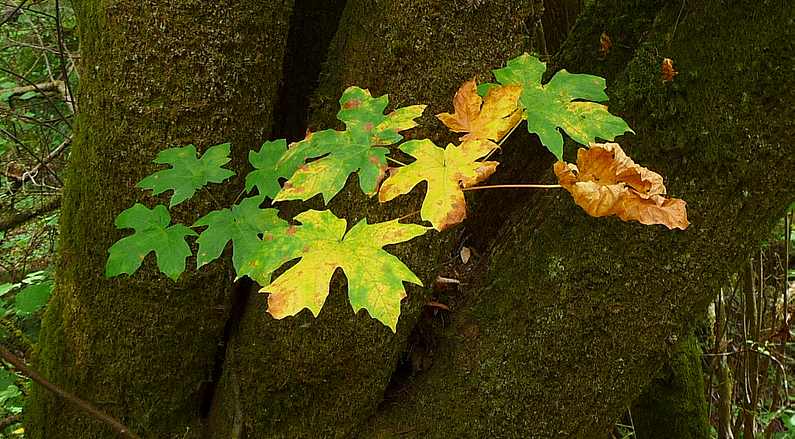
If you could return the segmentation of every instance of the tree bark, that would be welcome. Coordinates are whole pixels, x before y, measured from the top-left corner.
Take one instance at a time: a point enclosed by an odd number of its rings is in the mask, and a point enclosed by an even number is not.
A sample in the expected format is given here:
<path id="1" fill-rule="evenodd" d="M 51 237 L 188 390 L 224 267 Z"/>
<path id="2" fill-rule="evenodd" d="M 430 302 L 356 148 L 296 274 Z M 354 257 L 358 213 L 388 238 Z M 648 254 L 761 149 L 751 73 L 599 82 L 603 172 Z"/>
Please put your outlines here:
<path id="1" fill-rule="evenodd" d="M 440 235 L 429 235 L 388 250 L 408 264 L 429 287 L 408 289 L 409 298 L 403 304 L 396 334 L 367 315 L 353 313 L 346 297 L 343 276 L 335 276 L 332 291 L 317 319 L 306 310 L 294 318 L 276 321 L 266 313 L 266 296 L 253 293 L 228 351 L 212 421 L 214 437 L 348 437 L 376 410 L 415 325 L 430 294 L 430 285 L 444 263 L 450 260 L 456 232 Z M 430 104 L 421 121 L 423 128 L 412 130 L 411 138 L 433 136 L 449 142 L 457 137 L 440 128 L 432 114 L 450 110 L 453 95 L 463 81 L 497 67 L 514 55 L 532 49 L 527 24 L 535 22 L 534 12 L 543 10 L 537 1 L 454 2 L 435 0 L 349 0 L 346 4 L 313 102 L 310 123 L 312 130 L 339 128 L 337 99 L 345 88 L 354 84 L 370 90 L 375 97 L 389 93 L 391 108 L 415 104 Z M 419 210 L 421 199 L 414 194 L 382 206 L 361 194 L 355 176 L 329 206 L 337 215 L 347 218 L 349 226 L 366 216 L 371 223 L 394 218 Z M 308 203 L 314 208 L 323 208 L 319 203 Z"/>
<path id="2" fill-rule="evenodd" d="M 701 363 L 702 353 L 695 335 L 690 334 L 677 346 L 667 364 L 640 397 L 631 410 L 631 419 L 636 437 L 652 439 L 708 439 L 710 435 L 706 400 L 704 390 L 704 375 Z"/>
<path id="3" fill-rule="evenodd" d="M 724 3 L 714 0 L 697 3 L 612 1 L 592 2 L 553 62 L 557 67 L 608 77 L 611 112 L 625 117 L 638 134 L 621 137 L 621 145 L 638 162 L 664 175 L 671 195 L 687 200 L 691 226 L 684 232 L 586 216 L 564 192 L 471 195 L 472 220 L 460 230 L 429 236 L 393 250 L 429 284 L 440 273 L 468 271 L 453 262 L 452 250 L 462 234 L 483 251 L 482 265 L 448 304 L 452 310 L 443 323 L 422 315 L 431 289 L 409 288 L 396 335 L 368 316 L 352 314 L 340 275 L 318 319 L 303 313 L 277 322 L 266 314 L 265 296 L 251 293 L 239 324 L 233 327 L 206 434 L 214 438 L 305 437 L 497 438 L 601 437 L 647 385 L 726 278 L 765 235 L 795 195 L 790 173 L 795 166 L 792 143 L 792 34 L 786 1 Z M 202 147 L 229 139 L 246 148 L 266 135 L 274 89 L 263 78 L 279 77 L 288 6 L 254 3 L 209 5 L 183 0 L 171 6 L 118 0 L 83 3 L 80 8 L 84 66 L 81 122 L 64 199 L 59 287 L 47 315 L 39 362 L 45 376 L 117 415 L 146 437 L 180 437 L 201 434 L 199 389 L 210 373 L 230 303 L 225 266 L 183 277 L 176 288 L 149 269 L 128 279 L 105 280 L 100 276 L 108 246 L 121 235 L 111 227 L 114 216 L 141 194 L 131 186 L 154 167 L 144 166 L 164 144 L 195 142 Z M 312 128 L 334 127 L 337 100 L 344 87 L 357 84 L 379 95 L 389 92 L 392 105 L 431 104 L 413 137 L 431 137 L 441 145 L 458 137 L 444 131 L 431 115 L 449 109 L 458 84 L 476 75 L 486 81 L 489 71 L 525 50 L 536 49 L 541 1 L 348 0 L 313 103 Z M 31 437 L 110 437 L 108 432 L 37 389 L 28 422 Z M 527 135 L 519 133 L 504 148 L 497 180 L 513 177 L 525 183 L 551 177 L 552 158 Z M 361 196 L 354 179 L 330 207 L 351 224 L 366 215 L 371 223 L 418 210 L 419 198 L 412 195 L 384 207 Z M 418 346 L 420 337 L 433 353 L 433 362 L 415 367 L 403 382 L 393 373 L 403 354 Z M 187 223 L 213 207 L 203 198 L 175 216 Z M 662 82 L 659 63 L 671 57 L 679 73 L 672 82 Z M 601 32 L 610 35 L 614 46 L 608 54 L 598 52 Z M 566 157 L 572 159 L 577 148 L 567 143 Z M 399 391 L 387 389 L 391 378 Z M 229 202 L 230 193 L 215 196 Z"/>
<path id="4" fill-rule="evenodd" d="M 683 232 L 585 216 L 567 195 L 535 197 L 511 217 L 492 249 L 484 282 L 451 304 L 454 317 L 451 327 L 438 333 L 437 362 L 373 418 L 360 437 L 385 437 L 407 431 L 402 437 L 584 437 L 602 437 L 669 356 L 675 341 L 683 337 L 729 274 L 737 270 L 745 254 L 769 233 L 772 224 L 795 197 L 795 185 L 786 175 L 795 164 L 791 141 L 793 88 L 788 66 L 792 65 L 792 34 L 786 2 L 771 2 L 763 8 L 752 2 L 723 3 L 711 0 L 697 4 L 598 2 L 579 20 L 557 60 L 570 71 L 595 71 L 608 77 L 611 111 L 625 116 L 637 133 L 619 139 L 627 152 L 640 163 L 665 175 L 670 193 L 687 200 L 691 226 Z M 598 40 L 603 30 L 614 37 L 615 58 L 599 59 Z M 671 57 L 680 73 L 670 84 L 659 77 L 662 58 Z"/>
<path id="5" fill-rule="evenodd" d="M 229 314 L 232 277 L 227 262 L 215 262 L 198 273 L 191 269 L 196 259 L 188 259 L 188 270 L 176 284 L 157 272 L 151 255 L 135 275 L 106 279 L 103 274 L 109 245 L 127 233 L 114 229 L 114 217 L 138 200 L 150 206 L 163 202 L 168 194 L 156 198 L 134 187 L 141 178 L 159 168 L 150 163 L 161 149 L 193 143 L 202 151 L 215 143 L 233 142 L 233 169 L 244 170 L 247 151 L 270 136 L 292 1 L 228 1 L 84 0 L 76 3 L 81 35 L 81 109 L 62 204 L 57 288 L 47 311 L 35 364 L 45 377 L 117 417 L 144 438 L 188 438 L 202 435 L 201 412 L 208 403 L 214 365 Z M 105 426 L 35 385 L 27 411 L 26 433 L 32 438 L 102 438 L 115 437 Z M 226 188 L 212 187 L 171 211 L 173 221 L 189 225 L 215 207 L 213 199 L 229 204 L 243 185 L 239 178 Z"/>

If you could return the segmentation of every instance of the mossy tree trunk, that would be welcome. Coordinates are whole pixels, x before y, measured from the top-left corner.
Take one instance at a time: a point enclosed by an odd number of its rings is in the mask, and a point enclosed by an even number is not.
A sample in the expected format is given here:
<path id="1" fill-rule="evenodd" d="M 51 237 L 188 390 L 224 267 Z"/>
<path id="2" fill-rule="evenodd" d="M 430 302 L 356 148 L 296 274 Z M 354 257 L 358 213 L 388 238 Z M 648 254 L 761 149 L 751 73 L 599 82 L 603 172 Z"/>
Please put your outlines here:
<path id="1" fill-rule="evenodd" d="M 387 385 L 420 317 L 430 289 L 411 288 L 395 335 L 365 315 L 352 315 L 341 275 L 317 320 L 306 314 L 276 322 L 265 313 L 265 297 L 251 293 L 239 324 L 234 327 L 210 416 L 209 437 L 424 437 L 601 437 L 647 385 L 726 278 L 766 233 L 795 194 L 790 174 L 795 165 L 792 143 L 792 33 L 785 0 L 726 3 L 713 0 L 697 3 L 599 1 L 591 4 L 553 62 L 559 67 L 608 77 L 611 112 L 623 115 L 638 134 L 619 139 L 627 152 L 638 162 L 665 175 L 670 193 L 687 201 L 692 226 L 685 232 L 586 217 L 565 192 L 472 194 L 471 220 L 464 228 L 391 249 L 430 283 L 450 257 L 460 233 L 485 252 L 481 273 L 452 298 L 446 325 L 432 325 L 421 335 L 434 349 L 433 363 L 382 402 Z M 241 35 L 276 46 L 268 19 L 283 30 L 279 9 L 258 5 L 195 6 L 184 0 L 179 14 L 120 0 L 103 7 L 91 3 L 81 6 L 84 37 L 84 114 L 64 208 L 61 283 L 48 315 L 40 363 L 46 375 L 125 419 L 148 437 L 172 437 L 198 422 L 194 392 L 207 371 L 228 310 L 229 294 L 224 269 L 186 276 L 176 288 L 148 270 L 132 280 L 101 280 L 105 249 L 120 235 L 111 226 L 113 216 L 140 194 L 129 187 L 152 168 L 143 166 L 164 143 L 257 139 L 269 118 L 267 82 L 242 72 L 257 66 L 278 77 L 280 59 L 259 59 L 279 51 L 240 45 L 219 64 L 235 66 L 216 73 L 234 83 L 249 81 L 256 92 L 244 95 L 242 106 L 210 104 L 192 94 L 200 80 L 190 74 L 174 75 L 169 87 L 161 70 L 206 68 L 186 46 L 204 48 L 208 41 L 196 37 L 195 20 L 224 36 Z M 523 50 L 538 49 L 540 1 L 348 0 L 313 102 L 312 129 L 335 126 L 336 99 L 345 87 L 356 83 L 377 95 L 389 93 L 393 106 L 428 103 L 427 115 L 448 110 L 457 85 L 475 75 L 482 75 Z M 31 415 L 33 437 L 110 437 L 108 433 L 51 398 L 37 392 Z M 509 178 L 527 183 L 551 178 L 552 156 L 519 132 L 504 148 L 497 180 Z M 372 222 L 417 210 L 417 196 L 381 208 L 352 189 L 339 195 L 330 208 L 352 223 L 366 215 Z M 192 37 L 150 47 L 141 36 L 153 16 L 165 23 L 146 32 L 177 32 L 184 19 Z M 428 115 L 413 137 L 429 136 L 441 144 L 454 139 Z M 243 19 L 245 32 L 218 25 L 218 16 L 193 11 L 202 7 Z M 659 71 L 663 57 L 672 58 L 680 74 L 670 83 L 662 83 Z M 614 47 L 607 55 L 598 52 L 600 33 L 610 34 Z M 125 157 L 136 164 L 119 172 L 116 165 Z M 200 118 L 218 114 L 201 103 L 226 116 L 207 124 Z M 153 63 L 124 61 L 138 52 Z M 208 311 L 216 305 L 223 310 L 215 318 Z M 205 202 L 192 207 L 197 212 L 209 209 Z M 187 209 L 178 219 L 196 219 Z"/>
<path id="2" fill-rule="evenodd" d="M 266 296 L 253 292 L 227 354 L 213 417 L 213 437 L 347 437 L 375 412 L 428 297 L 431 288 L 408 288 L 409 299 L 403 302 L 397 334 L 364 313 L 355 316 L 345 294 L 344 279 L 338 272 L 330 295 L 317 319 L 306 310 L 294 318 L 276 321 L 266 313 Z M 309 127 L 314 131 L 341 125 L 335 118 L 340 94 L 350 84 L 368 88 L 374 96 L 389 94 L 390 108 L 429 103 L 421 122 L 424 128 L 411 131 L 411 138 L 430 136 L 447 142 L 456 139 L 431 116 L 450 109 L 454 93 L 462 82 L 499 66 L 513 55 L 532 49 L 532 35 L 528 30 L 542 10 L 540 1 L 453 2 L 438 0 L 348 0 L 342 14 L 318 88 L 313 97 Z M 371 223 L 419 211 L 419 197 L 404 197 L 384 206 L 362 195 L 354 176 L 346 189 L 329 206 L 337 215 L 346 217 L 350 226 L 366 216 Z M 441 265 L 449 259 L 455 233 L 428 236 L 389 250 L 406 262 L 430 286 Z"/>
<path id="3" fill-rule="evenodd" d="M 608 76 L 611 111 L 623 115 L 638 134 L 620 138 L 625 150 L 637 161 L 665 175 L 670 193 L 687 200 L 691 226 L 686 232 L 585 216 L 566 193 L 533 197 L 511 216 L 494 242 L 484 281 L 451 304 L 454 316 L 451 327 L 438 333 L 436 364 L 375 416 L 360 437 L 389 437 L 397 432 L 409 432 L 408 437 L 602 437 L 644 388 L 703 311 L 728 275 L 738 269 L 749 249 L 756 247 L 795 196 L 795 184 L 788 175 L 795 166 L 795 153 L 791 139 L 793 123 L 792 46 L 791 6 L 786 2 L 706 2 L 599 2 L 591 6 L 578 22 L 556 60 L 571 71 L 588 71 Z M 659 65 L 668 56 L 680 72 L 671 83 L 662 82 Z M 597 50 L 602 31 L 613 37 L 614 51 L 605 58 Z M 568 148 L 567 156 L 572 159 L 575 148 Z"/>
<path id="4" fill-rule="evenodd" d="M 198 437 L 202 432 L 200 414 L 209 404 L 208 387 L 228 316 L 232 284 L 229 266 L 220 261 L 199 273 L 189 269 L 176 284 L 157 272 L 151 256 L 134 276 L 107 279 L 102 275 L 109 246 L 126 233 L 114 229 L 114 217 L 138 200 L 150 207 L 165 200 L 165 196 L 154 198 L 133 186 L 158 167 L 150 163 L 161 149 L 193 143 L 202 151 L 213 144 L 233 142 L 233 169 L 243 171 L 247 151 L 270 136 L 292 1 L 104 0 L 75 1 L 81 33 L 81 108 L 64 191 L 56 291 L 46 314 L 36 365 L 48 379 L 120 418 L 134 431 L 147 438 Z M 105 426 L 36 386 L 28 408 L 26 434 L 33 439 L 115 437 Z M 226 190 L 215 187 L 171 211 L 173 220 L 188 225 L 216 206 L 213 200 L 229 204 L 243 184 L 238 181 Z"/>
<path id="5" fill-rule="evenodd" d="M 632 408 L 630 415 L 636 437 L 655 439 L 677 438 L 682 439 L 709 439 L 707 405 L 704 392 L 704 376 L 702 368 L 702 353 L 695 335 L 689 334 L 677 347 L 672 354 L 667 365 L 662 369 Z"/>

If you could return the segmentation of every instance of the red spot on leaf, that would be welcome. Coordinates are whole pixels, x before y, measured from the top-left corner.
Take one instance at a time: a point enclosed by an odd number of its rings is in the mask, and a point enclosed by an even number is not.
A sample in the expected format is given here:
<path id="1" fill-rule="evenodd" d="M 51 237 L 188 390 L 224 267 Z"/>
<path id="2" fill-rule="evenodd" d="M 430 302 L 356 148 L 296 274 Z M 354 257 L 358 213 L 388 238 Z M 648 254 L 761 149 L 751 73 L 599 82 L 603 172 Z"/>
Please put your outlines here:
<path id="1" fill-rule="evenodd" d="M 351 109 L 356 108 L 361 105 L 361 101 L 357 99 L 352 99 L 352 100 L 345 102 L 342 106 L 343 109 Z"/>
<path id="2" fill-rule="evenodd" d="M 289 236 L 294 236 L 296 232 L 297 228 L 296 226 L 292 225 L 290 226 L 289 226 L 285 233 Z"/>

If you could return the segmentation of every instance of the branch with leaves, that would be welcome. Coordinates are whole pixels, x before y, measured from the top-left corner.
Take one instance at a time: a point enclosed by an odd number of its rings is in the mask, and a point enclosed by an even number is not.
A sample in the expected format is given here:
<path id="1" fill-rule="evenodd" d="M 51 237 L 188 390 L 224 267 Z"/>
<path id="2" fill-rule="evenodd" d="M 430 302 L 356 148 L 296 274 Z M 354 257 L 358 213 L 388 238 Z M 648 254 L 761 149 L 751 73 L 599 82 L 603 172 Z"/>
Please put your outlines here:
<path id="1" fill-rule="evenodd" d="M 290 145 L 283 139 L 263 143 L 261 150 L 248 153 L 254 170 L 245 177 L 245 192 L 256 192 L 233 206 L 208 213 L 189 227 L 172 223 L 167 207 L 159 204 L 151 210 L 139 203 L 118 215 L 116 227 L 135 229 L 135 233 L 116 242 L 110 249 L 105 275 L 134 274 L 148 254 L 154 251 L 159 269 L 175 281 L 184 270 L 186 258 L 192 254 L 186 238 L 198 237 L 197 269 L 218 258 L 230 241 L 237 277 L 250 276 L 268 296 L 268 312 L 277 319 L 295 315 L 305 308 L 317 316 L 325 301 L 333 273 L 340 267 L 348 278 L 348 295 L 355 312 L 364 309 L 395 332 L 402 299 L 407 296 L 402 282 L 423 284 L 408 267 L 381 247 L 410 240 L 434 229 L 441 232 L 462 222 L 466 217 L 465 190 L 507 188 L 565 188 L 589 216 L 618 216 L 621 220 L 684 229 L 688 226 L 684 201 L 667 198 L 662 176 L 634 163 L 616 143 L 596 143 L 597 139 L 612 141 L 617 136 L 632 131 L 624 120 L 607 112 L 604 78 L 559 70 L 546 85 L 540 82 L 547 65 L 525 53 L 493 72 L 498 83 L 465 82 L 453 98 L 454 112 L 436 115 L 451 130 L 461 134 L 460 143 L 441 148 L 428 139 L 403 140 L 401 132 L 413 128 L 426 107 L 418 105 L 400 108 L 385 115 L 387 95 L 373 98 L 368 90 L 351 86 L 342 93 L 338 118 L 347 129 L 317 131 Z M 420 182 L 428 183 L 419 216 L 432 226 L 402 223 L 398 219 L 369 225 L 365 218 L 349 230 L 346 221 L 327 211 L 308 210 L 295 216 L 291 223 L 279 217 L 277 208 L 260 208 L 269 198 L 272 204 L 287 200 L 306 201 L 320 194 L 327 205 L 355 172 L 361 191 L 383 203 L 413 191 Z M 230 144 L 212 146 L 199 158 L 194 145 L 161 151 L 154 162 L 171 166 L 143 179 L 138 186 L 158 194 L 171 190 L 169 209 L 185 201 L 208 183 L 222 183 L 235 173 L 222 167 L 229 162 Z M 560 185 L 519 185 L 476 186 L 495 172 L 499 163 L 489 158 L 522 122 L 558 160 L 554 167 Z M 563 162 L 563 133 L 588 148 L 579 148 L 577 165 Z M 415 159 L 407 165 L 389 156 L 391 144 Z M 274 278 L 274 272 L 292 261 L 298 262 Z"/>

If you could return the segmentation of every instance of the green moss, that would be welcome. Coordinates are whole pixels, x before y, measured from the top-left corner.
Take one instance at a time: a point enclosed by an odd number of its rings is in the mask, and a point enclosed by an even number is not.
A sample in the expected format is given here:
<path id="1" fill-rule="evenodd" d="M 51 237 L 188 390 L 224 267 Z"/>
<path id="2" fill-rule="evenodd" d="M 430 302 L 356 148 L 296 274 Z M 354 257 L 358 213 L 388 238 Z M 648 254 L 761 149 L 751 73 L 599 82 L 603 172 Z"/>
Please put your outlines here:
<path id="1" fill-rule="evenodd" d="M 670 194 L 686 199 L 691 225 L 686 233 L 622 222 L 614 218 L 588 218 L 564 192 L 534 198 L 509 218 L 491 252 L 488 276 L 457 301 L 453 324 L 440 338 L 434 367 L 416 380 L 404 394 L 373 418 L 361 437 L 373 437 L 379 432 L 411 432 L 402 437 L 600 437 L 616 421 L 654 374 L 739 261 L 739 257 L 763 238 L 795 191 L 787 172 L 795 166 L 789 135 L 792 117 L 792 88 L 780 86 L 792 82 L 780 63 L 791 58 L 791 27 L 780 12 L 786 2 L 768 2 L 762 11 L 751 2 L 727 5 L 717 0 L 690 6 L 680 15 L 681 4 L 599 1 L 580 19 L 558 58 L 560 66 L 575 72 L 597 73 L 607 77 L 611 111 L 625 117 L 637 134 L 618 138 L 625 150 L 639 163 L 663 174 Z M 629 42 L 604 59 L 598 57 L 598 36 L 606 27 L 615 41 Z M 659 66 L 665 56 L 673 59 L 679 74 L 672 83 L 662 83 Z M 754 74 L 749 66 L 766 66 L 763 74 Z M 623 30 L 615 23 L 626 23 L 626 39 L 618 37 Z"/>
<path id="2" fill-rule="evenodd" d="M 666 439 L 670 438 L 685 439 L 709 439 L 709 430 L 701 360 L 701 352 L 696 337 L 691 334 L 684 339 L 673 353 L 668 363 L 640 397 L 632 410 L 632 419 L 637 437 L 653 439 Z"/>
<path id="3" fill-rule="evenodd" d="M 201 149 L 225 141 L 233 141 L 233 168 L 243 170 L 247 150 L 269 133 L 277 84 L 260 77 L 278 78 L 289 6 L 270 6 L 255 2 L 223 2 L 210 4 L 194 0 L 172 2 L 108 1 L 80 1 L 78 12 L 81 34 L 81 69 L 80 110 L 63 199 L 56 292 L 46 315 L 35 365 L 45 377 L 117 417 L 144 438 L 197 437 L 201 434 L 199 414 L 204 385 L 210 380 L 215 355 L 228 314 L 231 285 L 228 264 L 216 263 L 199 274 L 191 270 L 175 283 L 156 273 L 151 256 L 135 276 L 106 279 L 102 275 L 109 246 L 124 234 L 113 227 L 114 216 L 138 200 L 150 206 L 165 199 L 135 189 L 136 182 L 157 168 L 151 162 L 160 149 L 193 142 Z M 36 386 L 27 412 L 26 431 L 31 438 L 103 438 L 113 436 L 105 426 Z M 172 211 L 173 220 L 190 224 L 213 207 L 213 198 L 229 203 L 242 185 L 238 178 L 231 186 L 213 188 Z"/>
<path id="4" fill-rule="evenodd" d="M 409 336 L 429 296 L 430 288 L 409 288 L 401 312 L 397 335 L 364 313 L 354 316 L 344 291 L 344 277 L 337 275 L 325 306 L 316 319 L 304 310 L 297 317 L 276 321 L 266 314 L 265 295 L 253 294 L 230 353 L 224 375 L 221 418 L 231 419 L 239 412 L 242 428 L 249 437 L 347 437 L 375 412 Z M 348 2 L 330 50 L 320 86 L 313 99 L 310 129 L 340 128 L 336 116 L 339 96 L 347 86 L 354 85 L 369 89 L 374 96 L 389 93 L 391 108 L 415 104 L 429 104 L 419 128 L 408 134 L 412 138 L 454 139 L 431 115 L 450 110 L 455 91 L 463 81 L 501 65 L 507 59 L 528 49 L 523 19 L 530 17 L 531 1 L 497 1 L 477 6 L 463 2 L 447 4 L 429 0 L 417 1 L 392 0 L 380 2 L 357 0 Z M 330 205 L 332 210 L 351 224 L 365 216 L 372 222 L 399 217 L 419 210 L 421 198 L 416 195 L 401 197 L 383 206 L 363 196 L 354 177 Z M 450 258 L 456 231 L 442 234 L 433 233 L 387 250 L 399 257 L 429 285 L 438 274 L 439 267 Z M 218 437 L 228 437 L 236 424 L 231 422 L 214 434 Z"/>

